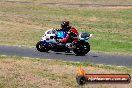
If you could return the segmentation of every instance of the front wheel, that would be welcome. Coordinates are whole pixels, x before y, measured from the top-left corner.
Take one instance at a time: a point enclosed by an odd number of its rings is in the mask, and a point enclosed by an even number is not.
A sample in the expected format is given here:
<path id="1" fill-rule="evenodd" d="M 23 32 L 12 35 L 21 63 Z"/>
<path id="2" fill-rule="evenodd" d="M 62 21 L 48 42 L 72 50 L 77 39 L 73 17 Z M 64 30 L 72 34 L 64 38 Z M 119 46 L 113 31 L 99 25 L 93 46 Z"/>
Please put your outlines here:
<path id="1" fill-rule="evenodd" d="M 45 42 L 41 41 L 39 41 L 36 45 L 37 50 L 41 52 L 48 52 L 49 50 L 49 49 Z"/>
<path id="2" fill-rule="evenodd" d="M 80 42 L 76 44 L 76 48 L 72 51 L 77 55 L 80 56 L 84 56 L 86 54 L 90 51 L 90 46 L 88 42 Z"/>

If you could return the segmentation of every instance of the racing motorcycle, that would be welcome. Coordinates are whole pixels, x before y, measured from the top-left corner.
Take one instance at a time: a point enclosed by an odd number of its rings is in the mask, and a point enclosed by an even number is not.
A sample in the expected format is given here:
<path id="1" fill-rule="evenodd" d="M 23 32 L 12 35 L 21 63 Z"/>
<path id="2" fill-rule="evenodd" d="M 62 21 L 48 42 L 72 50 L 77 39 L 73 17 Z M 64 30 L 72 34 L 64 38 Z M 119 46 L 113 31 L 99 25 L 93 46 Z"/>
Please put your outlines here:
<path id="1" fill-rule="evenodd" d="M 37 50 L 41 52 L 48 52 L 50 50 L 56 52 L 66 52 L 68 50 L 73 51 L 76 55 L 81 56 L 85 55 L 86 54 L 90 51 L 90 46 L 88 42 L 85 41 L 88 40 L 91 36 L 92 38 L 92 34 L 90 34 L 87 32 L 85 32 L 79 33 L 79 36 L 73 38 L 78 39 L 78 42 L 74 44 L 73 41 L 70 41 L 66 43 L 62 43 L 57 40 L 59 40 L 65 38 L 67 34 L 67 32 L 58 30 L 50 29 L 46 31 L 43 35 L 41 39 L 36 45 Z"/>

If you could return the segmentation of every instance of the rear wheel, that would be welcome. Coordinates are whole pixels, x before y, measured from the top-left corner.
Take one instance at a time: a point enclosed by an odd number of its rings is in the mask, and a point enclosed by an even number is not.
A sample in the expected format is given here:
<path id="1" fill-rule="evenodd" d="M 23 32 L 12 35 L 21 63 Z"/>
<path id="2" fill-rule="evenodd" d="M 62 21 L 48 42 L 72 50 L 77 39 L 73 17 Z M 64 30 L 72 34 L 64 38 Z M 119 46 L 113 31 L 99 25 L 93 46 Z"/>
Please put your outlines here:
<path id="1" fill-rule="evenodd" d="M 73 51 L 76 55 L 81 56 L 85 55 L 86 54 L 90 51 L 90 46 L 88 42 L 80 42 L 76 44 L 76 47 Z"/>
<path id="2" fill-rule="evenodd" d="M 41 41 L 39 41 L 36 45 L 37 50 L 41 52 L 48 52 L 49 50 L 49 49 L 45 42 Z"/>

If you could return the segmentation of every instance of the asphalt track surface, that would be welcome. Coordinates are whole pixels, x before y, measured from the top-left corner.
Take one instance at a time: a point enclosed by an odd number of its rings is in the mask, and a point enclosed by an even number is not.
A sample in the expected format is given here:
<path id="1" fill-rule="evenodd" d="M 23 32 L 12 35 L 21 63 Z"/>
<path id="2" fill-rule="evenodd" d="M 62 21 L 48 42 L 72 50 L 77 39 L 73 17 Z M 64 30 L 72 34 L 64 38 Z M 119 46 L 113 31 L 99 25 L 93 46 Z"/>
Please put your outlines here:
<path id="1" fill-rule="evenodd" d="M 10 46 L 0 45 L 0 55 L 7 55 L 12 56 L 16 55 L 14 56 L 27 57 L 36 58 L 47 59 L 51 59 L 60 60 L 67 61 L 82 62 L 88 62 L 96 64 L 104 64 L 108 65 L 123 66 L 127 66 L 132 67 L 132 56 L 123 56 L 113 55 L 101 53 L 97 53 L 89 52 L 87 55 L 83 56 L 77 56 L 73 53 L 68 54 L 61 52 L 62 53 L 58 53 L 51 51 L 47 52 L 49 53 L 44 52 L 40 52 L 36 50 L 36 48 L 19 47 L 15 46 Z"/>

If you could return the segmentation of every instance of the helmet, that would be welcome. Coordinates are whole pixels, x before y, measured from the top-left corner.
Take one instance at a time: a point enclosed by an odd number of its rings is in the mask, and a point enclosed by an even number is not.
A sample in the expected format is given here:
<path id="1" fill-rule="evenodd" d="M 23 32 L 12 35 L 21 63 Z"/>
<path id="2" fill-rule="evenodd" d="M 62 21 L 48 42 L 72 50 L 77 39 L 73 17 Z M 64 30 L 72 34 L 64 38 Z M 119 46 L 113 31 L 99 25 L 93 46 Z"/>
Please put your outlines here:
<path id="1" fill-rule="evenodd" d="M 70 27 L 69 26 L 69 21 L 63 21 L 61 25 L 62 30 L 64 28 Z"/>

